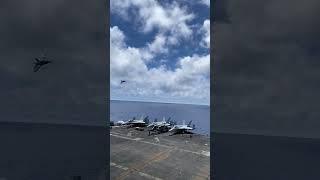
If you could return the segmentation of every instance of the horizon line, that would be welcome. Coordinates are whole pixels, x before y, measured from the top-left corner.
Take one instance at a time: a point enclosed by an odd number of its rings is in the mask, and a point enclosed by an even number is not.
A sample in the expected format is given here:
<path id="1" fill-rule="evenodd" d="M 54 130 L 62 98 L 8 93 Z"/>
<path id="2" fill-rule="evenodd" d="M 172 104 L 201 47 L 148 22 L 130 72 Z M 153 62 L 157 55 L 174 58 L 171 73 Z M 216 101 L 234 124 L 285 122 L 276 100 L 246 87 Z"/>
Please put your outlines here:
<path id="1" fill-rule="evenodd" d="M 210 106 L 210 104 L 204 104 L 206 103 L 201 104 L 197 104 L 193 103 L 195 104 L 190 103 L 176 102 L 167 102 L 159 101 L 143 100 L 132 100 L 116 99 L 111 99 L 110 97 L 110 101 L 121 101 L 136 102 L 145 102 L 156 103 L 171 104 L 176 104 L 191 105 L 197 105 Z"/>

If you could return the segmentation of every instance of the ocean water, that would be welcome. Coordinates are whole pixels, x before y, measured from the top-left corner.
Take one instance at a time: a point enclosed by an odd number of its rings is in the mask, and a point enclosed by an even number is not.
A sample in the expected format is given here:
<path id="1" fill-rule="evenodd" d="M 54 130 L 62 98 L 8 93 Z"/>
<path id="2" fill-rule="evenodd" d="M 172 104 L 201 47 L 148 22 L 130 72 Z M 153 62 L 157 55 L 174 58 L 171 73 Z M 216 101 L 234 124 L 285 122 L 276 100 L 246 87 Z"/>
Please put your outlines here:
<path id="1" fill-rule="evenodd" d="M 163 103 L 147 102 L 143 102 L 125 101 L 111 100 L 110 107 L 110 120 L 116 122 L 120 120 L 127 120 L 133 117 L 139 118 L 144 115 L 146 116 L 148 115 L 151 122 L 157 117 L 158 121 L 163 119 L 164 116 L 167 120 L 168 117 L 177 122 L 177 124 L 182 124 L 182 121 L 185 120 L 186 124 L 191 120 L 193 125 L 194 123 L 196 128 L 193 132 L 197 133 L 210 136 L 210 107 L 206 105 L 197 105 L 183 104 Z"/>

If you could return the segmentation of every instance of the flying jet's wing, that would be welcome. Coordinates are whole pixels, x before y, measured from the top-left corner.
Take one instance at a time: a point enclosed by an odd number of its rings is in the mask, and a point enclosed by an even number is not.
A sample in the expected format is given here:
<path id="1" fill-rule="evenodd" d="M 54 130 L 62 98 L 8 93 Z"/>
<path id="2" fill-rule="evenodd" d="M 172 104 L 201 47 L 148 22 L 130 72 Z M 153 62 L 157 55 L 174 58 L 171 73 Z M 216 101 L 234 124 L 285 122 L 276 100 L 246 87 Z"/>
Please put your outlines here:
<path id="1" fill-rule="evenodd" d="M 38 62 L 39 62 L 41 61 L 37 58 L 34 59 Z"/>
<path id="2" fill-rule="evenodd" d="M 33 71 L 36 72 L 40 69 L 41 66 L 36 64 L 35 66 L 34 64 Z"/>

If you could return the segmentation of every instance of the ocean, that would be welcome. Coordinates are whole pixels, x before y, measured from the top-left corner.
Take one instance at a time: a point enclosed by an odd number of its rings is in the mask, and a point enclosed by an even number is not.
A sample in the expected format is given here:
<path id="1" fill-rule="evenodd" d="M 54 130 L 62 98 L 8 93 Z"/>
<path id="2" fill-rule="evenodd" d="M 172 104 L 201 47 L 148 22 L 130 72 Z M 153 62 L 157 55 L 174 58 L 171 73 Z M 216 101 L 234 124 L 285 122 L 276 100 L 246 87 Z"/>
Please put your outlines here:
<path id="1" fill-rule="evenodd" d="M 165 103 L 145 102 L 127 101 L 111 100 L 110 107 L 110 117 L 111 121 L 118 122 L 116 121 L 122 120 L 126 121 L 129 119 L 134 117 L 139 118 L 144 115 L 145 116 L 149 116 L 151 123 L 157 117 L 158 121 L 163 119 L 163 117 L 167 118 L 172 117 L 170 118 L 178 123 L 176 124 L 182 124 L 182 121 L 185 120 L 186 124 L 192 119 L 192 124 L 194 124 L 196 128 L 193 132 L 205 135 L 210 136 L 210 106 L 206 105 L 199 105 L 181 104 Z"/>

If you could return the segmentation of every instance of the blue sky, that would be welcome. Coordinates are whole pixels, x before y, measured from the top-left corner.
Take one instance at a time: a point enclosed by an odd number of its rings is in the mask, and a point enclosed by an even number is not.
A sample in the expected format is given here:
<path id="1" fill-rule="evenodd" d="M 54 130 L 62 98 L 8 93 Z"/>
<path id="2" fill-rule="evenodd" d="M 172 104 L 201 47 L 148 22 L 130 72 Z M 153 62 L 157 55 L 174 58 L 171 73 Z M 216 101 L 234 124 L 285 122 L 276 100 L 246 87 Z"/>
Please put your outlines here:
<path id="1" fill-rule="evenodd" d="M 210 24 L 209 11 L 210 5 L 208 0 L 181 0 L 177 1 L 169 0 L 162 1 L 152 0 L 111 0 L 110 4 L 111 14 L 110 39 L 110 59 L 111 81 L 110 86 L 111 94 L 111 99 L 119 100 L 147 101 L 198 104 L 209 104 L 210 94 L 210 81 L 209 76 L 210 68 L 209 40 L 210 42 Z M 120 83 L 121 80 L 126 80 L 126 83 Z"/>

